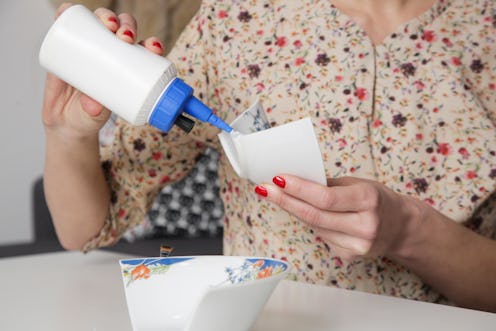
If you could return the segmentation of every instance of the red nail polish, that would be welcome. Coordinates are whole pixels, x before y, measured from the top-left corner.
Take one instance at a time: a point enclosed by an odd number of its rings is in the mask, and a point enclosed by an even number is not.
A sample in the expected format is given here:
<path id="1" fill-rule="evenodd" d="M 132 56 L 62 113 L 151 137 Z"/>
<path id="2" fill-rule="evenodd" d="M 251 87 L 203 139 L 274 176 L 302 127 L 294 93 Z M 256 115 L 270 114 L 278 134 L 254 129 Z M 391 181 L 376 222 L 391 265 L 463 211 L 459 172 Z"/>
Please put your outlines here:
<path id="1" fill-rule="evenodd" d="M 273 183 L 282 188 L 285 188 L 286 184 L 286 182 L 283 178 L 279 176 L 275 176 L 275 178 L 274 176 L 272 180 L 273 182 Z"/>
<path id="2" fill-rule="evenodd" d="M 110 17 L 108 17 L 108 21 L 115 23 L 118 23 L 117 18 L 112 16 Z"/>
<path id="3" fill-rule="evenodd" d="M 260 185 L 259 185 L 255 187 L 255 192 L 259 195 L 265 197 L 269 196 L 268 195 L 268 192 L 266 188 Z"/>
<path id="4" fill-rule="evenodd" d="M 151 44 L 154 46 L 161 49 L 163 48 L 161 43 L 157 41 L 155 41 Z"/>
<path id="5" fill-rule="evenodd" d="M 122 33 L 125 35 L 133 39 L 134 39 L 134 35 L 132 31 L 128 30 L 126 30 Z"/>

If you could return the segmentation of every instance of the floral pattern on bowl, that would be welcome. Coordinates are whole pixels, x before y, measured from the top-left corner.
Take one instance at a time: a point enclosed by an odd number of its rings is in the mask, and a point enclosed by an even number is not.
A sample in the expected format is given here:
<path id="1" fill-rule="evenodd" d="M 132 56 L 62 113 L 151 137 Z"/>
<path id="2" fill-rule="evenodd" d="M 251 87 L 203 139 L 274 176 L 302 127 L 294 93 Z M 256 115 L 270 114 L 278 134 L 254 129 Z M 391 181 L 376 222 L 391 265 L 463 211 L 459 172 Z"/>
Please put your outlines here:
<path id="1" fill-rule="evenodd" d="M 122 274 L 126 287 L 130 286 L 134 281 L 148 279 L 152 276 L 157 275 L 161 275 L 167 272 L 171 265 L 194 259 L 193 257 L 177 258 L 161 257 L 163 258 L 146 258 L 140 259 L 122 260 L 121 269 Z M 287 269 L 287 265 L 280 262 L 281 261 L 259 258 L 250 258 L 245 260 L 241 266 L 237 267 L 226 267 L 225 270 L 228 278 L 219 285 L 227 283 L 236 284 L 242 283 L 247 281 L 265 278 L 282 273 Z"/>
<path id="2" fill-rule="evenodd" d="M 142 279 L 149 279 L 153 275 L 158 275 L 163 274 L 168 271 L 171 265 L 192 259 L 193 258 L 176 258 L 172 259 L 166 258 L 145 258 L 140 261 L 135 259 L 121 261 L 121 269 L 122 275 L 125 280 L 126 288 L 130 285 L 135 281 Z"/>
<path id="3" fill-rule="evenodd" d="M 252 280 L 255 280 L 265 278 L 282 273 L 287 269 L 287 265 L 275 260 L 261 259 L 246 259 L 244 263 L 240 267 L 234 268 L 227 267 L 226 272 L 228 275 L 228 280 L 232 284 L 237 284 Z"/>

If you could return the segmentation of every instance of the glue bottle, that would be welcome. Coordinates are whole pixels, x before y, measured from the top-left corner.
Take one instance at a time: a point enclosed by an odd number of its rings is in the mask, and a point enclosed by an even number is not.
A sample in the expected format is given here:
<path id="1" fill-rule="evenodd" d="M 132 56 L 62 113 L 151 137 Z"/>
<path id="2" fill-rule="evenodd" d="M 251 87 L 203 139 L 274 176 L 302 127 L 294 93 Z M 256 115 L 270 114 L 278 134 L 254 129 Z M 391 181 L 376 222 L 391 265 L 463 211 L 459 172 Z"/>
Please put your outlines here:
<path id="1" fill-rule="evenodd" d="M 229 133 L 233 129 L 218 117 L 204 104 L 193 95 L 193 89 L 177 77 L 176 67 L 165 58 L 149 51 L 140 45 L 127 43 L 121 40 L 113 33 L 107 29 L 91 11 L 82 5 L 74 5 L 63 12 L 56 20 L 48 32 L 42 44 L 39 55 L 40 64 L 48 71 L 99 102 L 104 106 L 133 125 L 143 125 L 148 123 L 164 132 L 168 132 L 175 123 L 188 133 L 193 127 L 194 121 L 182 113 L 185 113 L 201 121 L 209 123 Z"/>

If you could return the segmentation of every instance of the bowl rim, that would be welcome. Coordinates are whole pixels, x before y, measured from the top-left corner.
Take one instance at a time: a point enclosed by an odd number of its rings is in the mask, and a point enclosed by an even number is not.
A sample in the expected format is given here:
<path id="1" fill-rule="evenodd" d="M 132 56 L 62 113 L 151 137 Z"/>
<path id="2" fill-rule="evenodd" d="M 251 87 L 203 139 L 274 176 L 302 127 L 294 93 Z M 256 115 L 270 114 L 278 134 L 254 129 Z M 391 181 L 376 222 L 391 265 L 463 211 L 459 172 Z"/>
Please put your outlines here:
<path id="1" fill-rule="evenodd" d="M 238 258 L 243 260 L 252 259 L 266 260 L 278 262 L 284 265 L 285 269 L 281 272 L 275 275 L 271 275 L 267 277 L 255 279 L 250 279 L 242 282 L 236 283 L 229 283 L 228 282 L 229 286 L 216 285 L 210 285 L 209 288 L 210 290 L 228 288 L 242 286 L 246 286 L 254 282 L 258 283 L 270 281 L 277 279 L 283 278 L 288 274 L 291 269 L 291 266 L 288 261 L 283 260 L 275 258 L 259 256 L 232 255 L 187 255 L 189 256 L 184 256 L 152 257 L 154 256 L 146 257 L 139 257 L 128 259 L 119 259 L 119 263 L 121 267 L 125 264 L 125 261 L 131 261 L 142 260 L 155 259 L 159 260 L 168 259 L 173 260 L 177 259 L 181 259 L 185 261 L 195 258 L 216 258 L 220 259 L 225 258 Z"/>

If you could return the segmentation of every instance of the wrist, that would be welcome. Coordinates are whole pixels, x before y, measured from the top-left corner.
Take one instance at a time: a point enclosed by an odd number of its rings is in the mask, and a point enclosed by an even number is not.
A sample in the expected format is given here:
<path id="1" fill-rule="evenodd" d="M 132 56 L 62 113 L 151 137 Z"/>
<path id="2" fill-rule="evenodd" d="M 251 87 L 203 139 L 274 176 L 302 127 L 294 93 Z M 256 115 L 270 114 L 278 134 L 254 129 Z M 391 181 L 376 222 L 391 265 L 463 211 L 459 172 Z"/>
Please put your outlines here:
<path id="1" fill-rule="evenodd" d="M 46 130 L 45 138 L 46 140 L 46 155 L 45 164 L 47 169 L 53 168 L 58 169 L 60 162 L 68 164 L 84 164 L 86 165 L 99 163 L 99 141 L 98 134 L 88 135 L 82 135 L 62 134 L 58 131 L 54 130 Z"/>
<path id="2" fill-rule="evenodd" d="M 398 262 L 417 259 L 422 253 L 423 249 L 429 241 L 429 236 L 433 231 L 432 227 L 433 223 L 432 219 L 435 210 L 425 203 L 409 196 L 404 196 L 402 209 L 405 211 L 404 221 L 402 225 L 402 231 L 397 243 L 391 252 L 390 257 Z"/>
<path id="3" fill-rule="evenodd" d="M 61 146 L 65 146 L 69 148 L 88 146 L 98 144 L 99 139 L 99 135 L 98 131 L 89 133 L 74 132 L 68 129 L 61 129 L 49 128 L 45 127 L 45 138 L 47 146 L 54 145 Z"/>

